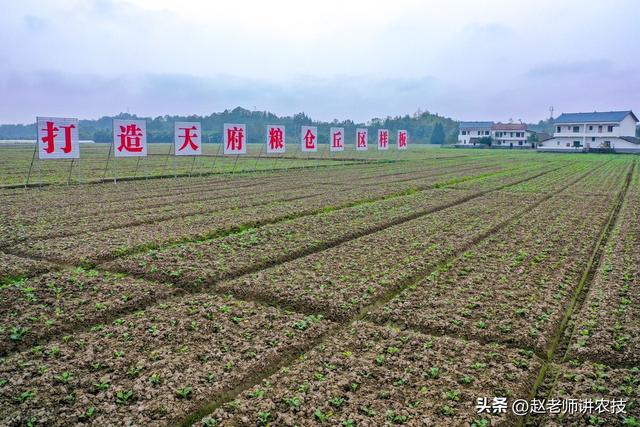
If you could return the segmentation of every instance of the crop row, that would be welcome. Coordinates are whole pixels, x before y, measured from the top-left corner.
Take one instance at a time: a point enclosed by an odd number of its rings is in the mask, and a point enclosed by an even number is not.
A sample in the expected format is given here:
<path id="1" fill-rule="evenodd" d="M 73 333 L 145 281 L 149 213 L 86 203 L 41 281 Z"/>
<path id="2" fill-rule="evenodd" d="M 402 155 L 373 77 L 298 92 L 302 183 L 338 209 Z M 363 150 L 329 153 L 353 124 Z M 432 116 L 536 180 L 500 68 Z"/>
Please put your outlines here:
<path id="1" fill-rule="evenodd" d="M 123 182 L 118 183 L 116 188 L 121 191 L 115 191 L 111 184 L 76 187 L 50 187 L 40 190 L 35 190 L 30 194 L 38 197 L 25 197 L 24 190 L 1 190 L 0 195 L 5 202 L 0 208 L 0 212 L 8 214 L 17 209 L 25 208 L 35 202 L 41 204 L 43 209 L 50 210 L 76 206 L 82 208 L 86 206 L 87 202 L 78 200 L 78 194 L 82 194 L 89 202 L 89 208 L 96 209 L 101 206 L 116 205 L 136 199 L 150 203 L 155 199 L 162 199 L 173 193 L 188 194 L 208 189 L 227 189 L 236 187 L 266 185 L 290 181 L 292 176 L 300 177 L 300 181 L 317 183 L 326 182 L 335 183 L 348 182 L 354 178 L 364 179 L 398 173 L 418 173 L 429 167 L 435 170 L 474 164 L 468 161 L 446 162 L 442 166 L 435 163 L 423 165 L 415 163 L 353 165 L 348 168 L 333 168 L 331 174 L 327 174 L 325 170 L 315 168 L 289 171 L 277 171 L 262 175 L 257 179 L 255 174 L 228 175 L 218 175 L 194 178 L 185 178 Z"/>
<path id="2" fill-rule="evenodd" d="M 589 175 L 582 181 L 582 185 L 578 186 L 572 187 L 571 194 L 580 195 L 584 197 L 593 196 L 605 196 L 619 191 L 625 186 L 627 173 L 634 162 L 633 158 L 623 156 L 619 156 L 613 158 L 605 163 L 598 169 L 598 173 Z"/>
<path id="3" fill-rule="evenodd" d="M 562 404 L 555 406 L 559 408 L 556 413 L 549 413 L 532 416 L 532 420 L 538 424 L 547 427 L 565 426 L 569 427 L 594 426 L 623 426 L 632 427 L 640 425 L 640 371 L 639 367 L 627 368 L 614 368 L 600 363 L 572 361 L 564 364 L 552 364 L 549 374 L 557 378 L 556 382 L 545 401 L 568 402 L 581 402 L 577 410 L 574 405 L 573 410 L 563 410 Z"/>
<path id="4" fill-rule="evenodd" d="M 2 229 L 7 240 L 20 241 L 36 239 L 45 239 L 118 228 L 122 228 L 147 223 L 151 223 L 178 218 L 186 218 L 196 215 L 215 215 L 216 212 L 233 209 L 244 209 L 276 202 L 283 202 L 315 196 L 327 191 L 319 188 L 303 188 L 298 189 L 266 191 L 245 195 L 236 195 L 209 201 L 203 200 L 175 206 L 167 205 L 157 208 L 138 210 L 132 209 L 119 212 L 93 216 L 77 217 L 71 212 L 59 213 L 59 217 L 54 222 L 44 218 L 34 224 L 22 224 L 13 220 Z"/>
<path id="5" fill-rule="evenodd" d="M 0 284 L 20 279 L 24 277 L 31 276 L 49 270 L 54 267 L 50 264 L 45 262 L 37 261 L 26 258 L 20 257 L 2 252 L 0 252 Z"/>
<path id="6" fill-rule="evenodd" d="M 329 247 L 353 238 L 456 204 L 479 194 L 447 190 L 431 190 L 327 212 L 243 231 L 204 242 L 179 245 L 120 258 L 105 266 L 110 270 L 125 272 L 162 282 L 171 282 L 179 285 L 180 290 L 196 290 L 200 286 L 259 269 Z M 11 349 L 35 342 L 45 336 L 59 334 L 61 330 L 68 330 L 82 322 L 112 316 L 116 312 L 130 310 L 174 293 L 174 288 L 158 286 L 148 287 L 146 282 L 132 280 L 117 274 L 112 275 L 78 269 L 72 272 L 63 272 L 16 282 L 15 286 L 4 289 L 3 301 L 15 301 L 5 316 L 4 350 Z M 20 340 L 11 341 L 10 336 L 14 330 L 25 330 Z"/>
<path id="7" fill-rule="evenodd" d="M 183 417 L 199 405 L 234 388 L 237 384 L 291 354 L 295 354 L 329 328 L 332 324 L 318 316 L 306 316 L 231 298 L 202 294 L 186 298 L 174 299 L 117 319 L 110 324 L 96 324 L 88 332 L 76 333 L 3 359 L 0 365 L 0 418 L 3 425 L 72 425 L 83 422 L 99 425 L 110 425 L 117 419 L 121 425 L 165 425 L 173 419 Z"/>
<path id="8" fill-rule="evenodd" d="M 428 190 L 399 197 L 303 217 L 257 228 L 245 229 L 238 233 L 207 241 L 167 247 L 133 256 L 118 258 L 106 268 L 126 272 L 160 281 L 170 281 L 185 286 L 214 282 L 233 275 L 274 264 L 339 242 L 403 220 L 407 220 L 447 206 L 456 204 L 479 194 L 462 191 Z M 535 169 L 506 177 L 495 177 L 492 189 L 509 184 L 515 180 L 523 180 L 530 174 L 542 172 Z"/>
<path id="9" fill-rule="evenodd" d="M 521 198 L 500 193 L 490 193 L 482 197 L 409 221 L 387 228 L 382 231 L 355 239 L 334 247 L 232 280 L 218 283 L 215 288 L 221 292 L 228 292 L 236 295 L 270 301 L 311 311 L 320 311 L 334 318 L 349 317 L 372 301 L 396 289 L 408 280 L 433 268 L 502 222 L 501 214 L 515 205 L 518 210 L 524 210 L 536 201 L 532 198 Z"/>
<path id="10" fill-rule="evenodd" d="M 4 285 L 0 290 L 0 355 L 17 349 L 36 344 L 45 337 L 60 335 L 91 323 L 95 323 L 104 317 L 115 317 L 120 311 L 131 311 L 160 299 L 167 299 L 174 291 L 173 286 L 133 279 L 123 275 L 78 268 L 77 269 L 52 272 L 27 279 L 14 280 Z"/>
<path id="11" fill-rule="evenodd" d="M 412 332 L 403 332 L 362 322 L 357 322 L 325 340 L 290 366 L 286 367 L 217 409 L 214 413 L 204 418 L 197 426 L 237 426 L 260 425 L 297 426 L 328 425 L 354 426 L 365 425 L 427 425 L 452 426 L 513 425 L 513 415 L 485 413 L 479 415 L 475 409 L 477 398 L 499 396 L 511 398 L 525 397 L 542 362 L 530 352 L 509 349 L 496 345 L 487 345 L 446 337 L 438 337 Z"/>
<path id="12" fill-rule="evenodd" d="M 434 189 L 378 201 L 302 217 L 256 228 L 245 229 L 237 233 L 211 240 L 168 247 L 120 258 L 107 265 L 108 270 L 128 272 L 161 281 L 171 281 L 187 286 L 205 282 L 210 283 L 226 277 L 273 264 L 347 240 L 389 225 L 419 216 L 440 208 L 459 203 L 474 195 L 473 193 Z"/>
<path id="13" fill-rule="evenodd" d="M 364 202 L 415 191 L 414 183 L 395 183 L 376 186 L 311 195 L 290 200 L 252 206 L 241 209 L 234 208 L 215 212 L 214 215 L 203 213 L 121 228 L 85 232 L 80 234 L 43 240 L 28 241 L 17 244 L 16 247 L 20 252 L 44 259 L 52 257 L 56 260 L 73 263 L 87 261 L 94 262 L 103 259 L 117 256 L 147 247 L 157 247 L 189 239 L 198 240 L 262 224 L 279 221 L 293 217 L 313 214 L 328 209 L 337 209 Z M 67 233 L 63 228 L 59 233 Z"/>
<path id="14" fill-rule="evenodd" d="M 107 267 L 113 271 L 122 271 L 162 282 L 178 283 L 181 288 L 191 288 L 227 277 L 240 275 L 245 270 L 256 270 L 287 258 L 320 249 L 324 245 L 373 228 L 415 214 L 415 210 L 425 211 L 461 201 L 466 195 L 459 192 L 434 190 L 328 212 L 240 232 L 206 242 L 187 244 L 118 259 Z M 61 329 L 80 324 L 84 320 L 92 320 L 118 311 L 140 306 L 174 292 L 173 288 L 154 285 L 150 282 L 132 280 L 119 274 L 106 274 L 92 271 L 77 270 L 52 274 L 14 282 L 14 286 L 3 289 L 0 298 L 7 308 L 1 323 L 7 325 L 0 348 L 4 350 L 34 342 L 45 335 L 58 334 Z M 13 341 L 9 338 L 13 330 L 25 330 L 23 339 Z"/>
<path id="15" fill-rule="evenodd" d="M 299 218 L 254 229 L 249 229 L 210 241 L 176 246 L 118 259 L 108 266 L 109 270 L 126 272 L 163 282 L 177 283 L 183 288 L 191 288 L 226 277 L 237 276 L 245 270 L 256 270 L 277 262 L 319 249 L 324 245 L 382 226 L 390 221 L 402 219 L 414 215 L 416 211 L 425 212 L 463 200 L 468 194 L 442 190 L 433 190 Z M 145 301 L 153 300 L 172 292 L 173 288 L 145 287 L 147 283 L 124 278 L 117 274 L 111 275 L 79 269 L 73 272 L 59 273 L 16 282 L 15 286 L 3 290 L 2 301 L 13 301 L 3 323 L 11 326 L 3 333 L 8 347 L 10 330 L 25 328 L 29 330 L 28 341 L 32 342 L 45 335 L 55 333 L 63 327 L 78 323 L 82 319 L 93 319 L 111 312 L 139 306 Z"/>
<path id="16" fill-rule="evenodd" d="M 469 197 L 480 195 L 466 192 L 446 190 L 431 190 L 327 212 L 243 231 L 208 241 L 181 245 L 120 258 L 106 267 L 113 271 L 123 271 L 159 281 L 179 284 L 182 289 L 191 288 L 239 275 L 331 246 L 341 242 L 429 212 L 462 202 Z M 105 275 L 95 271 L 85 272 L 78 268 L 75 272 L 66 272 L 43 276 L 18 282 L 4 290 L 3 301 L 14 301 L 4 320 L 8 326 L 4 334 L 5 348 L 23 346 L 25 341 L 31 343 L 44 336 L 59 333 L 60 329 L 76 325 L 81 321 L 108 316 L 110 312 L 130 309 L 172 293 L 174 289 L 155 286 L 149 289 L 140 282 L 114 275 Z M 29 330 L 25 339 L 10 341 L 11 330 Z"/>
<path id="17" fill-rule="evenodd" d="M 496 182 L 506 177 L 515 176 L 519 176 L 524 173 L 536 170 L 543 170 L 547 169 L 551 171 L 543 179 L 536 180 L 531 182 L 525 187 L 523 182 L 519 191 L 525 191 L 526 188 L 534 188 L 546 191 L 548 184 L 553 187 L 548 191 L 552 192 L 554 187 L 566 185 L 566 181 L 570 178 L 572 174 L 583 173 L 587 170 L 587 167 L 579 163 L 572 163 L 561 159 L 542 163 L 530 163 L 510 168 L 501 175 L 490 175 L 478 179 L 462 182 L 455 185 L 456 188 L 471 191 L 483 191 L 494 186 Z M 510 191 L 515 191 L 513 186 Z"/>
<path id="18" fill-rule="evenodd" d="M 615 225 L 611 233 L 594 279 L 581 310 L 577 316 L 577 324 L 571 346 L 571 356 L 618 365 L 632 366 L 640 364 L 640 291 L 638 287 L 640 276 L 640 255 L 638 251 L 640 240 L 640 190 L 637 179 L 640 174 L 636 167 L 635 180 L 631 184 Z"/>
<path id="19" fill-rule="evenodd" d="M 213 195 L 211 201 L 205 198 L 188 203 L 162 205 L 158 207 L 145 209 L 144 206 L 138 208 L 123 206 L 121 211 L 79 217 L 74 212 L 58 210 L 53 216 L 43 215 L 34 224 L 16 219 L 0 226 L 1 236 L 4 237 L 5 244 L 28 239 L 38 239 L 68 236 L 84 232 L 99 231 L 173 219 L 186 219 L 196 215 L 201 216 L 228 209 L 241 209 L 263 204 L 309 197 L 331 192 L 332 188 L 325 185 L 293 185 L 288 184 L 272 190 L 252 191 L 245 194 L 240 190 L 235 190 L 226 195 Z M 353 189 L 347 191 L 366 193 L 369 188 L 380 193 L 381 197 L 418 186 L 422 188 L 432 186 L 439 181 L 445 182 L 462 176 L 470 177 L 477 173 L 477 169 L 464 172 L 406 179 L 397 183 L 383 182 L 376 186 L 361 186 L 353 185 Z"/>
<path id="20" fill-rule="evenodd" d="M 46 219 L 52 220 L 58 217 L 61 210 L 71 211 L 77 216 L 83 216 L 138 209 L 143 209 L 161 206 L 168 204 L 187 203 L 227 194 L 231 196 L 259 191 L 301 187 L 303 184 L 309 187 L 328 185 L 336 186 L 373 185 L 392 182 L 399 182 L 475 170 L 479 171 L 502 167 L 499 162 L 462 162 L 458 161 L 432 165 L 422 164 L 419 169 L 416 165 L 403 163 L 404 169 L 396 169 L 397 165 L 388 165 L 384 168 L 376 167 L 338 168 L 329 174 L 322 170 L 308 170 L 285 173 L 275 173 L 257 176 L 209 177 L 197 179 L 157 180 L 119 183 L 115 193 L 111 184 L 68 188 L 49 188 L 45 191 L 36 190 L 38 197 L 26 197 L 22 192 L 16 200 L 5 197 L 5 203 L 0 207 L 0 211 L 25 223 Z"/>
<path id="21" fill-rule="evenodd" d="M 581 181 L 524 214 L 453 262 L 434 272 L 422 282 L 407 289 L 371 316 L 379 322 L 390 322 L 427 331 L 436 331 L 488 341 L 508 343 L 534 349 L 542 354 L 547 350 L 563 318 L 566 308 L 571 301 L 591 258 L 597 242 L 613 208 L 615 195 L 586 197 L 570 196 L 574 186 L 581 186 Z"/>
<path id="22" fill-rule="evenodd" d="M 97 195 L 83 188 L 79 189 L 74 187 L 76 191 L 73 196 L 74 203 L 70 203 L 64 206 L 50 205 L 51 201 L 47 198 L 40 198 L 30 203 L 32 209 L 25 209 L 24 205 L 12 204 L 12 210 L 5 214 L 10 215 L 23 224 L 36 224 L 43 221 L 52 221 L 60 218 L 61 214 L 71 214 L 75 218 L 83 218 L 89 216 L 103 216 L 129 210 L 147 210 L 202 201 L 211 201 L 228 197 L 236 197 L 240 195 L 254 195 L 259 192 L 296 189 L 303 187 L 298 183 L 287 180 L 274 180 L 266 178 L 259 180 L 255 178 L 251 180 L 240 180 L 228 182 L 222 182 L 213 180 L 202 183 L 184 183 L 182 187 L 165 189 L 163 193 L 132 198 L 130 196 L 123 200 L 111 200 L 105 201 Z M 126 195 L 128 189 L 119 186 L 111 188 L 117 194 Z"/>

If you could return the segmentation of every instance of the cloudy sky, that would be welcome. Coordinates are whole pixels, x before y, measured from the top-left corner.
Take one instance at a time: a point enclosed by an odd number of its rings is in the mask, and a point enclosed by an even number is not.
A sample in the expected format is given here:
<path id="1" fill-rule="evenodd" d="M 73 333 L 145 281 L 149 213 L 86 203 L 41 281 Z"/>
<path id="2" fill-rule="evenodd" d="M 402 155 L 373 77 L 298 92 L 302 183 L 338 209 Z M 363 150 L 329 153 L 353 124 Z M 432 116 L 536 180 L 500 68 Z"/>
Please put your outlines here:
<path id="1" fill-rule="evenodd" d="M 640 5 L 636 0 L 426 1 L 396 0 L 385 2 L 338 0 L 311 1 L 185 0 L 2 0 L 0 19 L 0 123 L 33 122 L 36 115 L 94 118 L 126 111 L 146 116 L 170 114 L 205 114 L 239 106 L 289 115 L 301 111 L 322 120 L 351 118 L 358 121 L 425 110 L 464 120 L 483 119 L 536 121 L 549 115 L 549 105 L 557 112 L 629 109 L 640 110 Z"/>

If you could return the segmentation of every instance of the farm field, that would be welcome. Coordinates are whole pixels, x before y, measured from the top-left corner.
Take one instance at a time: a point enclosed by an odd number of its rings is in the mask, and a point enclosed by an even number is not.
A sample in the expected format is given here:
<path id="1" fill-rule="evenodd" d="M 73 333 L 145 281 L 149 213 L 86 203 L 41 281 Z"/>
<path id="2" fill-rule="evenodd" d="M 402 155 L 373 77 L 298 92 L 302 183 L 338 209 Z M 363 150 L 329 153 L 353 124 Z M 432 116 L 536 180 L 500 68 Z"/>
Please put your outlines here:
<path id="1" fill-rule="evenodd" d="M 67 185 L 68 164 L 51 162 L 34 188 L 18 188 L 30 159 L 29 147 L 1 147 L 0 178 L 0 237 L 0 425 L 291 426 L 535 426 L 640 425 L 640 291 L 640 166 L 634 156 L 424 148 L 417 147 L 405 153 L 347 152 L 332 157 L 257 158 L 240 159 L 216 157 L 214 143 L 200 166 L 209 172 L 189 173 L 192 160 L 164 167 L 166 144 L 151 144 L 147 178 L 132 165 L 118 164 L 124 176 L 141 178 L 113 183 L 110 174 L 101 181 L 108 145 L 86 146 L 85 183 Z M 478 410 L 478 401 L 505 398 L 508 406 L 518 399 L 600 400 L 599 411 L 515 414 L 511 411 Z M 602 412 L 604 400 L 623 402 Z"/>
<path id="2" fill-rule="evenodd" d="M 30 183 L 35 184 L 59 184 L 112 180 L 116 177 L 121 180 L 159 176 L 173 177 L 178 176 L 199 176 L 211 174 L 238 173 L 258 171 L 324 167 L 338 163 L 351 164 L 366 163 L 374 158 L 373 152 L 356 152 L 353 147 L 342 153 L 329 153 L 327 145 L 320 146 L 318 153 L 302 153 L 296 144 L 290 144 L 286 154 L 265 154 L 261 145 L 253 143 L 248 145 L 248 155 L 238 157 L 221 155 L 221 143 L 203 143 L 203 156 L 196 159 L 190 156 L 167 156 L 173 148 L 173 143 L 149 143 L 149 157 L 143 160 L 119 158 L 115 163 L 109 153 L 111 144 L 103 143 L 91 143 L 81 144 L 81 160 L 72 164 L 70 160 L 52 162 L 34 161 Z M 0 186 L 10 186 L 23 185 L 26 181 L 34 150 L 33 143 L 8 144 L 0 142 L 0 149 L 4 155 L 0 159 L 0 167 L 4 172 L 0 180 Z M 406 155 L 391 148 L 390 153 L 393 158 L 401 158 Z M 451 152 L 445 153 L 439 152 L 442 157 L 457 157 L 460 153 Z"/>

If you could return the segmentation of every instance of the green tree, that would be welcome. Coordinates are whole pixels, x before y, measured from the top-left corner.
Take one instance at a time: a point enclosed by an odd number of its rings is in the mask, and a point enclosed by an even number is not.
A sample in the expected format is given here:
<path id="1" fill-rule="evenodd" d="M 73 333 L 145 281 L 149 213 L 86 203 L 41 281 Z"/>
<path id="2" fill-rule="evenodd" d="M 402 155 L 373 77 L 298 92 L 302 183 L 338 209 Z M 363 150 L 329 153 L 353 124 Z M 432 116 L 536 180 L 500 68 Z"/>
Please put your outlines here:
<path id="1" fill-rule="evenodd" d="M 445 134 L 443 126 L 439 121 L 438 123 L 436 123 L 434 127 L 431 135 L 430 142 L 432 144 L 438 144 L 440 145 L 445 143 Z"/>

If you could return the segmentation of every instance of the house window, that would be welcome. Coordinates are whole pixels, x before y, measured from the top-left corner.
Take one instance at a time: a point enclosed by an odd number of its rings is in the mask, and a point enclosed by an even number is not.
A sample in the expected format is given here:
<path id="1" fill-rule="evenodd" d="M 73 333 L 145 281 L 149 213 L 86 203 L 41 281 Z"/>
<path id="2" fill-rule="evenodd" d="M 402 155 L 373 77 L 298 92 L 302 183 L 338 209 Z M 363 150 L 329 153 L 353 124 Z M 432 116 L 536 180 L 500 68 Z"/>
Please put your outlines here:
<path id="1" fill-rule="evenodd" d="M 518 143 L 521 147 L 523 145 L 523 141 L 519 141 Z"/>
<path id="2" fill-rule="evenodd" d="M 609 141 L 604 141 L 603 146 L 605 148 L 611 148 L 611 142 Z"/>
<path id="3" fill-rule="evenodd" d="M 573 126 L 573 131 L 574 133 L 578 133 L 579 131 L 579 126 Z"/>
<path id="4" fill-rule="evenodd" d="M 466 135 L 466 131 L 463 130 L 462 133 L 462 135 Z"/>
<path id="5" fill-rule="evenodd" d="M 557 146 L 561 145 L 560 144 L 560 141 L 557 141 Z"/>
<path id="6" fill-rule="evenodd" d="M 566 147 L 570 147 L 571 145 L 568 141 L 566 144 Z"/>
<path id="7" fill-rule="evenodd" d="M 595 139 L 597 138 L 593 137 L 591 139 L 592 142 L 595 142 Z"/>
<path id="8" fill-rule="evenodd" d="M 593 126 L 591 124 L 589 127 L 589 131 L 592 131 L 593 130 Z"/>
<path id="9" fill-rule="evenodd" d="M 489 135 L 491 133 L 489 131 L 485 131 L 485 135 Z"/>
<path id="10" fill-rule="evenodd" d="M 557 130 L 556 128 L 557 133 L 561 133 L 561 126 L 557 126 Z"/>
<path id="11" fill-rule="evenodd" d="M 601 125 L 599 125 L 598 128 L 598 132 L 601 133 L 602 133 L 603 126 Z"/>
<path id="12" fill-rule="evenodd" d="M 573 141 L 573 147 L 581 147 L 581 145 L 580 141 Z"/>
<path id="13" fill-rule="evenodd" d="M 610 125 L 607 127 L 607 131 L 610 133 L 614 131 L 613 130 L 614 126 Z"/>

